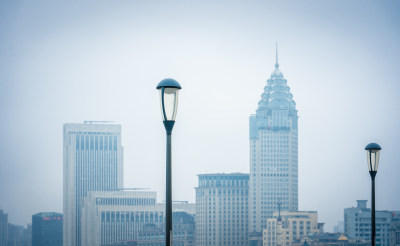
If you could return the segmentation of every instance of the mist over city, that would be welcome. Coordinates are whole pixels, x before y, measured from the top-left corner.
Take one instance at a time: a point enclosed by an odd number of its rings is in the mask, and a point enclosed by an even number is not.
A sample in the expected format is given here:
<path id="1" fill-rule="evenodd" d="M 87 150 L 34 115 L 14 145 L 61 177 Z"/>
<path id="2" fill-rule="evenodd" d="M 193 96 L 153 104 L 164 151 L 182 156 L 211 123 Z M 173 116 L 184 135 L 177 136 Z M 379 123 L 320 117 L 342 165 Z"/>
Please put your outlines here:
<path id="1" fill-rule="evenodd" d="M 36 1 L 4 1 L 0 3 L 0 191 L 0 245 L 106 246 L 127 245 L 198 245 L 373 245 L 400 245 L 400 169 L 397 142 L 400 137 L 400 45 L 400 2 L 394 1 L 89 1 L 73 2 L 40 0 Z"/>

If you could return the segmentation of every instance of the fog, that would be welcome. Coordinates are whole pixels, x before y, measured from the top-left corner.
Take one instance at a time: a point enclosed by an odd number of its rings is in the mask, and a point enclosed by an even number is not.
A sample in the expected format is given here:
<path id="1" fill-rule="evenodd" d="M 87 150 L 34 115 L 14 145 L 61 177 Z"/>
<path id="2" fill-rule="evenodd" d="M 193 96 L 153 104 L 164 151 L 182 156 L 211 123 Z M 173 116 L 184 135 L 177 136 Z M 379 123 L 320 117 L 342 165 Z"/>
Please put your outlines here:
<path id="1" fill-rule="evenodd" d="M 382 145 L 381 160 L 376 180 L 376 209 L 400 210 L 400 169 L 397 142 L 400 136 L 399 122 L 400 118 L 400 45 L 400 1 L 224 1 L 172 2 L 156 1 L 91 1 L 63 3 L 56 1 L 1 1 L 0 6 L 0 135 L 0 208 L 9 214 L 9 222 L 25 225 L 31 221 L 32 214 L 45 211 L 62 212 L 62 127 L 64 123 L 78 123 L 88 120 L 114 121 L 122 125 L 122 144 L 124 148 L 124 187 L 147 187 L 158 192 L 158 201 L 164 200 L 165 169 L 165 132 L 162 122 L 156 85 L 162 79 L 172 77 L 182 85 L 177 118 L 173 134 L 173 199 L 194 202 L 198 174 L 224 172 L 249 172 L 249 115 L 254 113 L 266 82 L 275 67 L 275 42 L 279 43 L 279 64 L 296 102 L 299 116 L 299 210 L 317 210 L 320 222 L 326 222 L 326 230 L 331 231 L 336 222 L 343 219 L 343 208 L 355 206 L 357 199 L 370 200 L 370 181 L 364 148 L 370 141 Z"/>

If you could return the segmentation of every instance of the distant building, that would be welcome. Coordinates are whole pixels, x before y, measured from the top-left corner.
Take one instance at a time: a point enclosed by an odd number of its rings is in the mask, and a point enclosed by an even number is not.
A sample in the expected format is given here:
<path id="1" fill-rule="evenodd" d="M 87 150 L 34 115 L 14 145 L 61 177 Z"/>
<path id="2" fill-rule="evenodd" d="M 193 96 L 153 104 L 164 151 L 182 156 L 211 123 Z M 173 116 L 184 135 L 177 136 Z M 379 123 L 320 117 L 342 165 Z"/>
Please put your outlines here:
<path id="1" fill-rule="evenodd" d="M 173 214 L 172 218 L 173 220 L 173 245 L 186 246 L 194 246 L 195 244 L 195 219 L 193 215 L 183 211 L 176 210 Z"/>
<path id="2" fill-rule="evenodd" d="M 263 246 L 281 246 L 292 245 L 300 241 L 304 236 L 322 231 L 322 225 L 319 226 L 318 220 L 318 216 L 317 212 L 313 211 L 300 211 L 296 212 L 288 211 L 284 211 L 280 212 L 274 212 L 272 218 L 268 218 L 266 223 L 267 227 L 263 231 Z"/>
<path id="3" fill-rule="evenodd" d="M 32 246 L 63 246 L 63 215 L 59 213 L 49 212 L 41 212 L 43 213 L 34 214 L 32 217 Z"/>
<path id="4" fill-rule="evenodd" d="M 165 245 L 165 231 L 162 227 L 158 227 L 154 224 L 146 224 L 143 228 L 143 229 L 139 231 L 138 240 L 138 246 L 161 246 Z"/>
<path id="5" fill-rule="evenodd" d="M 196 192 L 196 245 L 216 245 L 220 246 L 227 245 L 229 246 L 248 245 L 248 221 L 249 215 L 248 208 L 249 186 L 249 174 L 233 173 L 231 174 L 203 174 L 199 175 L 199 183 Z"/>
<path id="6" fill-rule="evenodd" d="M 194 238 L 195 230 L 195 224 L 193 215 L 191 215 L 185 212 L 178 211 L 173 213 L 173 235 L 172 237 L 173 241 L 172 245 L 187 246 L 194 246 L 195 244 Z M 138 246 L 165 246 L 165 223 L 160 228 L 153 224 L 148 224 L 139 232 L 138 241 Z"/>
<path id="7" fill-rule="evenodd" d="M 28 224 L 26 229 L 25 231 L 26 233 L 25 238 L 26 240 L 26 244 L 23 246 L 32 246 L 32 224 Z M 62 231 L 61 232 L 62 234 Z"/>
<path id="8" fill-rule="evenodd" d="M 25 241 L 26 243 L 25 235 L 26 235 L 24 227 L 22 226 L 9 223 L 8 222 L 8 227 L 7 246 L 24 246 Z"/>
<path id="9" fill-rule="evenodd" d="M 371 236 L 371 209 L 367 208 L 367 200 L 357 200 L 357 207 L 347 208 L 344 209 L 344 219 L 345 235 L 350 238 L 355 239 L 361 239 L 370 240 Z M 388 211 L 376 211 L 375 215 L 376 219 L 376 246 L 389 246 L 389 228 L 391 223 L 392 217 L 392 212 Z"/>
<path id="10" fill-rule="evenodd" d="M 400 246 L 400 211 L 394 211 L 392 215 L 392 219 L 389 230 L 389 237 L 390 237 L 389 241 L 389 245 L 394 246 Z"/>
<path id="11" fill-rule="evenodd" d="M 350 239 L 345 236 L 341 233 L 328 233 L 318 232 L 320 233 L 316 233 L 305 236 L 297 243 L 294 243 L 290 245 L 293 246 L 302 246 L 306 245 L 311 246 L 369 246 L 371 245 L 370 241 L 366 240 L 358 239 Z"/>
<path id="12" fill-rule="evenodd" d="M 338 224 L 334 226 L 334 233 L 344 233 L 344 221 L 338 221 Z"/>
<path id="13" fill-rule="evenodd" d="M 8 232 L 8 214 L 6 213 L 2 210 L 0 210 L 0 246 L 7 246 Z"/>
<path id="14" fill-rule="evenodd" d="M 64 217 L 63 224 L 63 246 L 86 246 L 81 243 L 81 211 L 84 199 L 87 195 L 89 191 L 100 191 L 115 190 L 122 187 L 123 181 L 123 149 L 121 145 L 121 126 L 116 124 L 111 124 L 100 122 L 86 122 L 83 124 L 64 124 L 63 153 L 63 213 Z"/>
<path id="15" fill-rule="evenodd" d="M 249 119 L 250 163 L 249 229 L 251 234 L 250 244 L 257 245 L 257 234 L 262 238 L 262 232 L 266 227 L 267 218 L 271 218 L 274 211 L 277 211 L 277 202 L 281 200 L 282 206 L 282 210 L 294 211 L 298 211 L 298 116 L 295 101 L 286 80 L 279 68 L 278 57 L 276 55 L 276 61 L 275 68 L 265 86 L 256 110 L 256 114 L 251 115 Z"/>
<path id="16" fill-rule="evenodd" d="M 87 246 L 113 245 L 123 243 L 140 243 L 139 236 L 148 225 L 153 225 L 157 232 L 164 227 L 165 219 L 165 204 L 161 203 L 156 203 L 156 192 L 152 191 L 122 190 L 117 191 L 97 191 L 89 192 L 88 196 L 84 199 L 84 205 L 82 211 L 82 245 Z M 193 216 L 195 205 L 185 202 L 173 203 L 173 211 L 183 211 Z M 176 219 L 173 215 L 173 222 Z"/>

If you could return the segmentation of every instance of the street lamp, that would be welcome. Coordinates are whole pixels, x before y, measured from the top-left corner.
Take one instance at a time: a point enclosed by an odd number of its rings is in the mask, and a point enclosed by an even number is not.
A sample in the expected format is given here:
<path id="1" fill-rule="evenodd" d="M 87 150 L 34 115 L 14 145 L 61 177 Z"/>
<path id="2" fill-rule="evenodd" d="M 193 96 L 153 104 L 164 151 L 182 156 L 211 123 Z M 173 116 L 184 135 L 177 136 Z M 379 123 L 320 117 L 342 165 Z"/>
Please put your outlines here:
<path id="1" fill-rule="evenodd" d="M 160 99 L 162 116 L 167 135 L 167 142 L 166 165 L 166 228 L 165 232 L 166 236 L 166 246 L 171 246 L 172 222 L 172 196 L 171 173 L 171 137 L 172 131 L 175 121 L 177 111 L 179 90 L 182 89 L 180 85 L 176 80 L 169 78 L 160 81 L 156 88 L 160 91 Z"/>
<path id="2" fill-rule="evenodd" d="M 371 207 L 371 246 L 375 246 L 376 231 L 375 220 L 375 177 L 378 169 L 380 152 L 381 148 L 377 143 L 369 143 L 365 148 L 365 149 L 367 153 L 367 162 L 372 183 Z"/>

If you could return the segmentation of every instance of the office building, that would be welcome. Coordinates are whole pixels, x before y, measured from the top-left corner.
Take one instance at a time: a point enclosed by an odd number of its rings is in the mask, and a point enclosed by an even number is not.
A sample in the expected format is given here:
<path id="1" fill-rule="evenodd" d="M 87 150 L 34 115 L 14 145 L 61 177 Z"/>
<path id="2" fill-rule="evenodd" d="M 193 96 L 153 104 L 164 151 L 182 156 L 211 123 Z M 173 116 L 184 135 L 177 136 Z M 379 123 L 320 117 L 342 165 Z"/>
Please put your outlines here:
<path id="1" fill-rule="evenodd" d="M 32 224 L 28 224 L 26 230 L 25 229 L 26 234 L 25 238 L 26 240 L 26 244 L 23 246 L 32 246 Z M 62 235 L 62 230 L 61 232 L 61 237 Z"/>
<path id="2" fill-rule="evenodd" d="M 172 217 L 173 221 L 173 234 L 172 238 L 173 242 L 173 245 L 180 246 L 195 246 L 194 236 L 195 232 L 195 227 L 194 216 L 183 211 L 177 211 L 173 213 Z M 137 246 L 161 246 L 165 245 L 165 224 L 159 227 L 153 224 L 146 224 L 143 229 L 139 231 Z"/>
<path id="3" fill-rule="evenodd" d="M 83 201 L 89 191 L 102 191 L 115 190 L 122 187 L 123 181 L 123 149 L 121 145 L 121 126 L 102 122 L 86 122 L 82 124 L 64 124 L 63 165 L 63 213 L 64 217 L 63 222 L 63 246 L 81 246 L 81 212 Z"/>
<path id="4" fill-rule="evenodd" d="M 248 184 L 249 178 L 249 174 L 235 173 L 230 174 L 203 174 L 199 175 L 199 183 L 196 189 L 196 215 L 195 219 L 196 223 L 196 245 L 216 245 L 220 246 L 227 245 L 231 246 L 248 245 L 248 204 L 249 188 Z"/>
<path id="5" fill-rule="evenodd" d="M 369 240 L 371 237 L 371 209 L 367 208 L 367 200 L 357 200 L 357 207 L 347 208 L 344 209 L 344 221 L 345 235 L 350 238 L 357 239 L 362 239 Z M 389 211 L 375 211 L 376 223 L 376 246 L 389 246 L 389 229 L 392 219 L 393 212 Z"/>
<path id="6" fill-rule="evenodd" d="M 334 233 L 344 233 L 344 221 L 338 221 L 338 224 L 334 226 Z"/>
<path id="7" fill-rule="evenodd" d="M 49 212 L 41 212 L 43 213 L 34 214 L 32 217 L 32 246 L 62 246 L 63 242 L 63 215 L 59 213 Z"/>
<path id="8" fill-rule="evenodd" d="M 283 246 L 292 245 L 300 241 L 304 236 L 308 235 L 322 231 L 321 225 L 318 225 L 318 217 L 317 212 L 313 211 L 281 211 L 283 212 L 276 211 L 271 218 L 268 218 L 266 223 L 267 227 L 263 231 L 263 246 Z"/>
<path id="9" fill-rule="evenodd" d="M 26 237 L 26 230 L 23 226 L 12 224 L 13 223 L 8 223 L 8 231 L 7 242 L 7 246 L 22 246 L 25 244 L 26 240 L 25 235 Z"/>
<path id="10" fill-rule="evenodd" d="M 6 213 L 2 210 L 0 210 L 0 246 L 7 246 L 8 230 L 8 214 Z"/>
<path id="11" fill-rule="evenodd" d="M 194 246 L 195 244 L 195 221 L 194 216 L 193 214 L 189 214 L 186 212 L 182 210 L 177 209 L 173 214 L 172 218 L 173 222 L 173 245 L 186 246 Z"/>
<path id="12" fill-rule="evenodd" d="M 392 215 L 392 220 L 389 229 L 389 245 L 394 246 L 400 246 L 400 211 L 394 211 Z"/>
<path id="13" fill-rule="evenodd" d="M 261 235 L 262 230 L 266 228 L 267 219 L 271 217 L 276 210 L 278 201 L 282 203 L 282 210 L 297 211 L 298 207 L 298 118 L 296 105 L 287 82 L 279 68 L 278 59 L 276 55 L 276 60 L 275 69 L 268 80 L 261 97 L 255 114 L 250 116 L 249 122 L 250 156 L 250 173 L 249 230 L 252 235 Z"/>
<path id="14" fill-rule="evenodd" d="M 82 212 L 82 244 L 86 246 L 90 246 L 111 245 L 132 242 L 139 242 L 139 236 L 147 227 L 156 228 L 152 234 L 163 230 L 165 222 L 165 204 L 156 202 L 156 192 L 152 191 L 126 190 L 118 190 L 116 191 L 97 191 L 89 192 L 87 197 L 85 197 Z M 173 211 L 183 211 L 194 216 L 194 205 L 186 202 L 180 202 L 178 203 L 173 203 Z M 147 237 L 149 242 L 155 238 Z"/>

